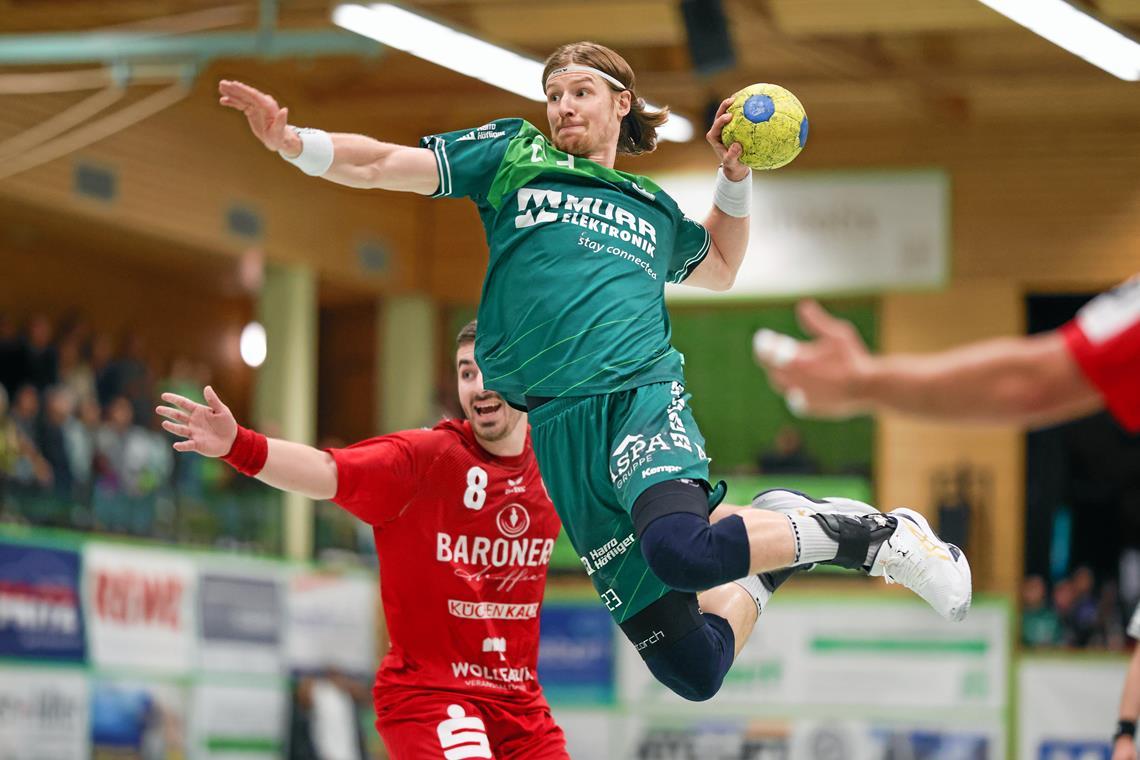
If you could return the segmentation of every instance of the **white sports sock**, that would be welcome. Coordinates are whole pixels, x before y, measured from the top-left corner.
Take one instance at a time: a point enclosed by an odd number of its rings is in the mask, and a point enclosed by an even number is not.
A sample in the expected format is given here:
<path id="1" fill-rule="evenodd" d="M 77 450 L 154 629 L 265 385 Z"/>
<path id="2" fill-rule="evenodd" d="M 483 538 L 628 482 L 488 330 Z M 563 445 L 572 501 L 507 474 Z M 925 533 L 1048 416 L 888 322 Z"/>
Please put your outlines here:
<path id="1" fill-rule="evenodd" d="M 795 540 L 795 557 L 793 564 L 797 565 L 818 562 L 825 562 L 836 558 L 839 546 L 838 542 L 830 537 L 813 517 L 803 517 L 787 515 L 792 527 Z"/>
<path id="2" fill-rule="evenodd" d="M 765 587 L 757 575 L 750 575 L 732 582 L 743 588 L 753 599 L 757 606 L 758 615 L 762 612 L 763 608 L 767 606 L 768 601 L 772 597 L 772 593 Z"/>

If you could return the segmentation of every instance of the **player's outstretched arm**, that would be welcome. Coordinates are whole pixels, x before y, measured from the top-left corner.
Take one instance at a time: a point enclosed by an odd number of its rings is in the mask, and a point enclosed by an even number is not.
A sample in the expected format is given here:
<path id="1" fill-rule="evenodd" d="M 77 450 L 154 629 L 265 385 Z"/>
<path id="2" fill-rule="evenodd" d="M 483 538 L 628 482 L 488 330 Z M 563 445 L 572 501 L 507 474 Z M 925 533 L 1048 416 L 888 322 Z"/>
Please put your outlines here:
<path id="1" fill-rule="evenodd" d="M 1124 685 L 1119 707 L 1119 718 L 1122 728 L 1131 728 L 1134 733 L 1137 719 L 1140 718 L 1140 647 L 1136 647 L 1132 654 Z M 1134 760 L 1137 756 L 1134 736 L 1125 731 L 1119 732 L 1114 740 L 1112 760 Z"/>
<path id="2" fill-rule="evenodd" d="M 208 457 L 226 457 L 233 453 L 239 429 L 234 416 L 210 386 L 206 386 L 204 393 L 207 404 L 203 405 L 173 393 L 162 393 L 161 398 L 171 406 L 158 406 L 155 412 L 165 418 L 162 425 L 167 431 L 184 439 L 174 443 L 173 448 L 182 452 L 195 452 Z M 297 492 L 314 499 L 332 499 L 337 489 L 337 468 L 332 456 L 324 451 L 305 445 L 277 439 L 269 439 L 264 464 L 255 476 L 263 482 L 278 489 Z"/>
<path id="3" fill-rule="evenodd" d="M 404 191 L 430 195 L 437 189 L 439 180 L 436 160 L 432 151 L 423 148 L 403 146 L 382 142 L 366 136 L 346 133 L 311 133 L 305 141 L 299 132 L 288 124 L 288 109 L 281 107 L 273 97 L 241 82 L 223 79 L 219 84 L 220 104 L 243 112 L 251 130 L 267 149 L 278 152 L 285 158 L 296 163 L 305 152 L 304 160 L 299 165 L 307 172 L 336 183 L 358 188 Z"/>
<path id="4" fill-rule="evenodd" d="M 878 410 L 888 410 L 949 421 L 1042 426 L 1081 416 L 1103 407 L 1103 400 L 1084 377 L 1059 332 L 981 341 L 937 353 L 871 356 L 852 324 L 832 316 L 812 300 L 797 305 L 798 320 L 813 340 L 803 343 L 772 333 L 759 337 L 753 346 L 773 385 L 787 396 L 794 411 L 810 416 L 841 417 Z"/>
<path id="5" fill-rule="evenodd" d="M 727 110 L 733 101 L 731 97 L 721 103 L 706 138 L 721 163 L 713 206 L 703 223 L 711 238 L 709 252 L 701 263 L 685 281 L 686 285 L 721 291 L 731 289 L 746 252 L 748 243 L 751 205 L 751 170 L 738 161 L 743 148 L 738 142 L 726 149 L 720 139 L 721 132 L 732 116 Z"/>

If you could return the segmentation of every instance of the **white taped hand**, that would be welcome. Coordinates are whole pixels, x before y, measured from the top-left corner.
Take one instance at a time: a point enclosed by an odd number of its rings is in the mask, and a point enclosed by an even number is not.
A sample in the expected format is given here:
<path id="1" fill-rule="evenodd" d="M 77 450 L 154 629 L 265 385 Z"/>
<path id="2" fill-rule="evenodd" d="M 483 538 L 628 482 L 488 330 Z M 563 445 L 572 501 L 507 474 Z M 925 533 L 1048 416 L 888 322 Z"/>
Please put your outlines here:
<path id="1" fill-rule="evenodd" d="M 794 359 L 800 347 L 800 342 L 790 336 L 765 328 L 761 328 L 753 336 L 753 350 L 757 359 L 764 364 L 776 367 L 784 366 Z"/>

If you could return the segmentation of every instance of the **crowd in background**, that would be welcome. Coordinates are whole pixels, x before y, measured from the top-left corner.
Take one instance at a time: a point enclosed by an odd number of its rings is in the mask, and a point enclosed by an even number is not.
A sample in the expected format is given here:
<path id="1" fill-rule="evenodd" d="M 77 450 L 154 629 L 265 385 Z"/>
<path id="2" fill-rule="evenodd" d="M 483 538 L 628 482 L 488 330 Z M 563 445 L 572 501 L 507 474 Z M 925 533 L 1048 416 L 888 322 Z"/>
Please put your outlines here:
<path id="1" fill-rule="evenodd" d="M 1057 579 L 1050 585 L 1041 575 L 1029 575 L 1023 580 L 1021 606 L 1021 635 L 1023 645 L 1030 648 L 1061 648 L 1122 650 L 1127 647 L 1126 628 L 1137 601 L 1131 594 L 1121 592 L 1120 584 L 1113 578 L 1098 579 L 1088 566 L 1080 566 L 1066 576 Z"/>
<path id="2" fill-rule="evenodd" d="M 144 340 L 132 331 L 120 336 L 95 331 L 79 317 L 54 322 L 44 315 L 33 316 L 21 326 L 10 315 L 0 314 L 0 520 L 207 544 L 247 544 L 258 549 L 274 539 L 259 513 L 243 506 L 260 483 L 234 477 L 230 469 L 196 455 L 174 456 L 172 436 L 162 430 L 154 408 L 161 389 L 200 399 L 201 388 L 210 381 L 210 365 L 179 356 L 164 364 L 149 354 Z"/>

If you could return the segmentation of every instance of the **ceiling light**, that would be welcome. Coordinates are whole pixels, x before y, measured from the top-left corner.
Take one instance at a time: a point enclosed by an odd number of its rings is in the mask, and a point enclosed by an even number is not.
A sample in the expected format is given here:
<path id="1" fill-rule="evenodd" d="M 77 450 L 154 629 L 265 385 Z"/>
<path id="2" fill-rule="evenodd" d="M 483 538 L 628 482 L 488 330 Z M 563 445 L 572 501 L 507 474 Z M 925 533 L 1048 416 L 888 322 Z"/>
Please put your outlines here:
<path id="1" fill-rule="evenodd" d="M 1064 0 L 981 0 L 979 1 L 1081 58 L 1126 81 L 1140 81 L 1140 43 L 1132 39 Z"/>
<path id="2" fill-rule="evenodd" d="M 468 76 L 482 81 L 536 102 L 545 102 L 546 98 L 541 83 L 544 63 L 497 46 L 389 3 L 367 5 L 341 4 L 333 10 L 332 19 L 338 26 Z M 675 114 L 657 131 L 660 139 L 678 142 L 688 141 L 693 135 L 692 123 L 683 117 Z M 658 108 L 647 102 L 649 108 Z"/>

